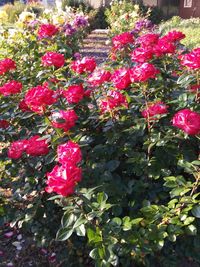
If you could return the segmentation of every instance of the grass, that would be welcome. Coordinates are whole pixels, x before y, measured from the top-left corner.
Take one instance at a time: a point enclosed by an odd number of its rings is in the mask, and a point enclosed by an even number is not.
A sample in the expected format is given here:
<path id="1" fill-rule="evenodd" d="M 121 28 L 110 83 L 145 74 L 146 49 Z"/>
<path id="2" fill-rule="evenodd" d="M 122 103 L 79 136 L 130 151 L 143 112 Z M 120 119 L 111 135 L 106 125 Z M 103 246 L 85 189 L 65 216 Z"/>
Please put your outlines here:
<path id="1" fill-rule="evenodd" d="M 165 22 L 160 24 L 160 30 L 162 34 L 164 34 L 168 32 L 168 31 L 175 30 L 183 32 L 186 36 L 186 37 L 181 43 L 185 45 L 189 48 L 191 49 L 193 48 L 200 47 L 200 18 L 182 19 L 181 18 L 176 16 L 169 20 Z"/>

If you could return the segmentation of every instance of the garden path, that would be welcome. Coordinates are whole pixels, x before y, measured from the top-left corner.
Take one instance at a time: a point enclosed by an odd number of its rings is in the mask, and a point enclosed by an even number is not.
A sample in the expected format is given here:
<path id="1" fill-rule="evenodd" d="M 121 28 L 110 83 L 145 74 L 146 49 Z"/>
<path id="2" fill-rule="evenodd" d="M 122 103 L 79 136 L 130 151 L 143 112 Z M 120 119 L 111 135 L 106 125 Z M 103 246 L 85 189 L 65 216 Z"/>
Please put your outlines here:
<path id="1" fill-rule="evenodd" d="M 81 48 L 80 52 L 83 57 L 85 56 L 94 57 L 96 60 L 97 64 L 101 64 L 102 63 L 107 59 L 110 48 L 108 33 L 108 30 L 100 29 L 95 29 L 84 39 L 82 48 Z"/>

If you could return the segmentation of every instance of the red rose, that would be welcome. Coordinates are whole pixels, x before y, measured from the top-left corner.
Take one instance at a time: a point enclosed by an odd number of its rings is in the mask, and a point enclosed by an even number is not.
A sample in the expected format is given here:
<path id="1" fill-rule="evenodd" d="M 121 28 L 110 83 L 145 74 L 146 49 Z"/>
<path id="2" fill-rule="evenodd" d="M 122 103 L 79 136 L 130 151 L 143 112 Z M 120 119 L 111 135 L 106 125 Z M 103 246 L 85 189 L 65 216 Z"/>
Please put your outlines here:
<path id="1" fill-rule="evenodd" d="M 151 78 L 155 78 L 156 76 L 159 72 L 159 70 L 157 70 L 153 64 L 148 63 L 144 63 L 142 64 L 137 66 L 130 69 L 130 76 L 131 82 L 144 82 Z"/>
<path id="2" fill-rule="evenodd" d="M 54 112 L 52 115 L 52 124 L 55 128 L 59 128 L 62 129 L 67 132 L 70 129 L 75 126 L 76 120 L 77 122 L 78 117 L 75 112 L 74 110 L 69 110 L 65 111 L 61 110 L 58 112 Z"/>
<path id="3" fill-rule="evenodd" d="M 22 89 L 22 83 L 14 80 L 12 80 L 6 83 L 1 87 L 0 88 L 0 94 L 4 94 L 2 95 L 6 96 L 14 94 L 20 93 Z"/>
<path id="4" fill-rule="evenodd" d="M 163 37 L 159 39 L 157 45 L 153 48 L 154 52 L 154 54 L 158 57 L 159 57 L 166 54 L 174 54 L 176 49 L 176 47 L 173 43 L 168 41 L 168 40 Z"/>
<path id="5" fill-rule="evenodd" d="M 0 60 L 0 75 L 2 75 L 11 70 L 17 69 L 16 68 L 16 64 L 14 60 L 13 62 L 13 60 L 9 58 L 4 58 L 6 59 Z"/>
<path id="6" fill-rule="evenodd" d="M 85 57 L 80 60 L 73 61 L 70 66 L 71 69 L 75 72 L 79 74 L 82 74 L 86 72 L 92 72 L 96 67 L 96 62 L 94 58 Z"/>
<path id="7" fill-rule="evenodd" d="M 67 100 L 69 104 L 78 103 L 81 101 L 84 96 L 84 90 L 82 84 L 78 84 L 80 85 L 72 85 L 67 88 L 67 90 L 63 90 L 62 94 Z"/>
<path id="8" fill-rule="evenodd" d="M 31 156 L 39 156 L 48 154 L 49 152 L 48 144 L 46 140 L 39 140 L 40 138 L 41 137 L 37 135 L 32 137 L 27 141 L 26 153 Z"/>
<path id="9" fill-rule="evenodd" d="M 20 101 L 19 106 L 18 106 L 21 111 L 26 112 L 30 112 L 31 111 L 29 107 L 27 105 L 24 99 Z"/>
<path id="10" fill-rule="evenodd" d="M 4 129 L 8 128 L 10 124 L 9 123 L 7 120 L 0 120 L 0 128 Z"/>
<path id="11" fill-rule="evenodd" d="M 29 89 L 25 96 L 25 102 L 30 109 L 35 112 L 40 114 L 44 112 L 46 108 L 46 106 L 54 104 L 57 100 L 57 96 L 55 92 L 47 87 L 45 86 L 40 86 L 39 84 L 39 86 Z"/>
<path id="12" fill-rule="evenodd" d="M 101 112 L 104 113 L 110 112 L 115 109 L 117 108 L 124 107 L 128 107 L 128 103 L 125 96 L 119 92 L 115 91 L 109 91 L 107 97 L 104 99 L 100 100 L 99 104 Z"/>
<path id="13" fill-rule="evenodd" d="M 103 69 L 99 69 L 97 70 L 96 70 L 89 76 L 88 81 L 90 85 L 96 87 L 94 86 L 99 86 L 106 82 L 110 81 L 111 74 L 110 72 Z"/>
<path id="14" fill-rule="evenodd" d="M 153 55 L 153 53 L 152 48 L 148 47 L 138 47 L 140 48 L 136 48 L 131 54 L 131 60 L 134 62 L 143 63 L 147 61 L 152 59 Z"/>
<path id="15" fill-rule="evenodd" d="M 195 70 L 200 68 L 200 48 L 197 48 L 195 49 L 191 52 L 187 54 L 183 55 L 182 55 L 179 57 L 181 61 L 181 64 L 184 66 L 188 67 L 189 69 L 193 69 Z"/>
<path id="16" fill-rule="evenodd" d="M 175 114 L 172 121 L 173 125 L 173 126 L 177 127 L 181 129 L 186 133 L 190 135 L 196 135 L 200 133 L 200 114 L 196 112 L 194 112 L 189 109 L 185 109 L 181 110 Z"/>
<path id="17" fill-rule="evenodd" d="M 186 37 L 185 34 L 179 31 L 173 30 L 175 31 L 171 31 L 167 33 L 164 37 L 164 38 L 170 42 L 177 42 L 185 38 Z"/>
<path id="18" fill-rule="evenodd" d="M 64 55 L 61 54 L 56 52 L 47 52 L 42 58 L 42 62 L 43 66 L 54 66 L 58 68 L 63 67 L 65 63 L 65 60 Z"/>
<path id="19" fill-rule="evenodd" d="M 195 85 L 191 85 L 189 88 L 190 92 L 193 93 L 197 94 L 198 99 L 200 96 L 200 85 L 196 84 Z"/>
<path id="20" fill-rule="evenodd" d="M 20 140 L 12 142 L 8 150 L 8 157 L 14 159 L 19 159 L 25 151 L 28 144 L 28 141 L 26 140 Z"/>
<path id="21" fill-rule="evenodd" d="M 147 118 L 150 117 L 150 118 L 155 116 L 158 115 L 164 114 L 168 113 L 168 106 L 162 102 L 160 101 L 158 102 L 148 106 L 148 108 L 142 111 L 142 113 L 143 117 Z"/>
<path id="22" fill-rule="evenodd" d="M 148 47 L 148 46 L 152 47 L 153 45 L 157 44 L 158 38 L 159 40 L 159 35 L 157 34 L 152 33 L 148 33 L 146 34 L 141 36 L 137 39 L 136 43 L 143 47 Z"/>
<path id="23" fill-rule="evenodd" d="M 131 84 L 130 77 L 129 69 L 123 68 L 122 68 L 115 70 L 115 71 L 112 76 L 111 79 L 114 84 L 114 86 L 118 89 L 122 90 L 125 89 Z"/>
<path id="24" fill-rule="evenodd" d="M 119 48 L 123 47 L 128 44 L 133 44 L 134 42 L 134 36 L 129 32 L 124 32 L 124 33 L 117 35 L 116 36 L 112 38 L 112 41 L 114 48 Z"/>
<path id="25" fill-rule="evenodd" d="M 38 35 L 39 39 L 41 39 L 51 37 L 57 33 L 58 32 L 58 28 L 55 25 L 51 24 L 42 24 L 39 29 L 38 31 Z"/>
<path id="26" fill-rule="evenodd" d="M 58 146 L 57 150 L 58 158 L 58 162 L 62 164 L 70 163 L 74 165 L 78 164 L 82 159 L 82 154 L 80 148 L 78 144 L 71 141 L 69 141 L 66 143 Z"/>
<path id="27" fill-rule="evenodd" d="M 76 183 L 80 181 L 82 177 L 82 170 L 74 165 L 69 163 L 67 165 L 61 166 L 56 165 L 50 173 L 47 173 L 47 187 L 44 189 L 49 193 L 55 192 L 58 194 L 66 197 L 74 193 Z"/>

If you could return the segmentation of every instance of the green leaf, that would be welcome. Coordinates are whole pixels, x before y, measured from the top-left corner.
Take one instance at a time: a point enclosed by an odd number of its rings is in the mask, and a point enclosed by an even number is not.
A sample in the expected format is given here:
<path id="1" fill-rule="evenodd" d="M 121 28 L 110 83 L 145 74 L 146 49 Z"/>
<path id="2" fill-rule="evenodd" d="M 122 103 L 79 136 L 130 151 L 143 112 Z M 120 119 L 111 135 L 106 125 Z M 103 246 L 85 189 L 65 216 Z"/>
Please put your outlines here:
<path id="1" fill-rule="evenodd" d="M 105 203 L 107 201 L 108 197 L 106 193 L 102 192 L 101 192 L 97 194 L 97 202 L 100 204 Z"/>
<path id="2" fill-rule="evenodd" d="M 142 218 L 137 218 L 132 220 L 131 221 L 132 226 L 133 225 L 138 224 L 144 219 Z"/>
<path id="3" fill-rule="evenodd" d="M 70 214 L 68 212 L 64 213 L 64 214 L 61 221 L 62 227 L 66 227 L 65 228 L 70 226 L 72 225 L 75 220 L 76 222 L 76 218 L 77 218 L 74 214 Z"/>
<path id="4" fill-rule="evenodd" d="M 70 229 L 62 228 L 57 232 L 56 239 L 58 241 L 64 241 L 68 239 L 72 234 L 73 233 L 73 229 L 72 228 Z"/>
<path id="5" fill-rule="evenodd" d="M 85 236 L 86 232 L 85 225 L 84 224 L 80 225 L 80 226 L 76 228 L 76 232 L 78 236 Z"/>
<path id="6" fill-rule="evenodd" d="M 88 228 L 87 231 L 87 236 L 90 244 L 91 242 L 94 243 L 102 242 L 102 237 L 101 237 L 99 228 L 96 228 L 96 231 L 91 228 Z"/>
<path id="7" fill-rule="evenodd" d="M 194 217 L 187 217 L 184 221 L 184 225 L 188 225 L 192 223 L 195 219 Z"/>
<path id="8" fill-rule="evenodd" d="M 191 211 L 193 216 L 197 217 L 195 218 L 200 218 L 200 206 L 195 206 Z"/>
<path id="9" fill-rule="evenodd" d="M 189 225 L 188 227 L 187 225 L 186 232 L 187 234 L 192 235 L 196 235 L 197 233 L 197 228 L 193 225 Z"/>
<path id="10" fill-rule="evenodd" d="M 78 227 L 88 221 L 82 216 L 80 216 L 75 223 L 73 227 L 74 228 Z"/>
<path id="11" fill-rule="evenodd" d="M 99 259 L 99 256 L 98 249 L 96 248 L 92 250 L 89 254 L 89 255 L 92 259 L 97 260 Z"/>

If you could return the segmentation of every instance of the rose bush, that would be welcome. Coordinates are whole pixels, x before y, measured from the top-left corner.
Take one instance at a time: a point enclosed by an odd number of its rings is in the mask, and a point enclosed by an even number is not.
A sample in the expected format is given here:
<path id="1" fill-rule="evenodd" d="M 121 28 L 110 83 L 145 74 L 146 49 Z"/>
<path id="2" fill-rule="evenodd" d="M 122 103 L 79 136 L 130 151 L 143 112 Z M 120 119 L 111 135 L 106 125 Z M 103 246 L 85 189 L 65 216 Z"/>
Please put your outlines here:
<path id="1" fill-rule="evenodd" d="M 73 254 L 79 240 L 83 253 L 91 257 L 97 266 L 132 266 L 137 261 L 140 265 L 155 266 L 155 256 L 174 244 L 179 244 L 181 238 L 197 235 L 200 215 L 199 185 L 200 181 L 199 139 L 200 127 L 199 84 L 199 64 L 198 49 L 191 51 L 183 51 L 180 41 L 184 36 L 180 33 L 169 32 L 165 37 L 149 33 L 143 36 L 126 39 L 131 33 L 113 39 L 115 59 L 96 68 L 96 61 L 89 57 L 68 61 L 66 43 L 70 41 L 63 31 L 64 25 L 54 34 L 41 39 L 37 37 L 39 25 L 31 32 L 27 30 L 28 34 L 13 45 L 8 42 L 7 52 L 4 56 L 12 59 L 16 63 L 2 72 L 1 79 L 1 123 L 1 142 L 3 143 L 1 159 L 2 169 L 2 188 L 10 188 L 10 202 L 4 201 L 0 211 L 4 216 L 3 222 L 9 222 L 11 226 L 22 227 L 31 233 L 41 246 L 48 246 L 56 236 L 56 241 L 65 241 L 69 239 L 68 252 Z M 66 59 L 64 66 L 47 66 L 42 63 L 42 56 L 49 52 L 61 53 Z M 17 81 L 23 84 L 19 91 L 4 85 L 11 81 Z M 135 56 L 143 49 L 150 52 L 152 56 Z M 84 258 L 83 265 L 89 266 L 91 262 Z M 76 267 L 82 265 L 74 256 Z M 16 49 L 19 45 L 21 49 L 16 53 Z M 154 256 L 154 265 L 150 265 Z M 5 42 L 1 43 L 5 50 Z M 190 90 L 194 85 L 196 90 Z"/>

